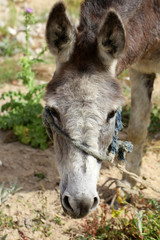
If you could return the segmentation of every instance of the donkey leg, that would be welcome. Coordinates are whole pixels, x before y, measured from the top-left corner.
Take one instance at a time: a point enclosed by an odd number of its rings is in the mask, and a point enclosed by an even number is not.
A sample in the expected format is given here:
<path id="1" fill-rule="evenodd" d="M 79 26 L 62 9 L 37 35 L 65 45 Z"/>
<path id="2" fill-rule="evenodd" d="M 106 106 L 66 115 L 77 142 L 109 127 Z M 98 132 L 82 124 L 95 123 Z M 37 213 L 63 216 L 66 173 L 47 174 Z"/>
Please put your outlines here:
<path id="1" fill-rule="evenodd" d="M 134 69 L 130 69 L 131 91 L 131 111 L 129 124 L 128 131 L 128 139 L 133 143 L 134 147 L 132 153 L 128 154 L 127 159 L 126 168 L 127 170 L 137 174 L 138 175 L 140 175 L 140 169 L 143 151 L 143 145 L 145 140 L 147 136 L 147 131 L 150 121 L 150 113 L 152 104 L 151 103 L 151 99 L 153 87 L 154 80 L 156 75 L 154 74 L 146 74 L 138 72 Z M 128 175 L 124 174 L 123 175 L 123 181 L 128 182 L 132 188 L 136 183 L 135 181 L 131 179 Z"/>

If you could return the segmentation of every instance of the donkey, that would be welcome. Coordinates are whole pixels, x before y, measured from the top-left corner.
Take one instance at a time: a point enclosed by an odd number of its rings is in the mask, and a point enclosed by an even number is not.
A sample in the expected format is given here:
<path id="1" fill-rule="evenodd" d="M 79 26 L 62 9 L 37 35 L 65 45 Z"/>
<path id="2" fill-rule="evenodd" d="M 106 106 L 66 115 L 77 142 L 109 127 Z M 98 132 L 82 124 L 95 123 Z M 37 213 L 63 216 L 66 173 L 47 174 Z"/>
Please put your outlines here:
<path id="1" fill-rule="evenodd" d="M 114 135 L 116 112 L 120 109 L 124 102 L 122 90 L 118 81 L 116 78 L 124 69 L 129 68 L 132 98 L 131 103 L 131 112 L 128 130 L 128 137 L 134 145 L 133 151 L 128 157 L 126 165 L 126 169 L 139 175 L 142 156 L 143 144 L 147 135 L 147 129 L 149 124 L 151 105 L 151 98 L 155 74 L 160 68 L 160 0 L 85 0 L 81 5 L 81 9 L 79 26 L 75 27 L 66 9 L 65 5 L 61 2 L 55 4 L 49 16 L 46 28 L 46 38 L 50 51 L 56 58 L 56 70 L 52 79 L 48 84 L 46 88 L 46 104 L 52 113 L 53 120 L 59 128 L 68 136 L 88 148 L 93 149 L 100 154 L 105 155 Z M 50 132 L 53 138 L 57 164 L 61 178 L 60 187 L 61 203 L 65 212 L 75 218 L 80 218 L 85 216 L 92 210 L 96 208 L 99 202 L 99 198 L 96 187 L 101 163 L 97 158 L 80 150 L 58 134 L 51 127 Z M 134 181 L 124 174 L 122 181 L 132 188 L 135 184 Z"/>

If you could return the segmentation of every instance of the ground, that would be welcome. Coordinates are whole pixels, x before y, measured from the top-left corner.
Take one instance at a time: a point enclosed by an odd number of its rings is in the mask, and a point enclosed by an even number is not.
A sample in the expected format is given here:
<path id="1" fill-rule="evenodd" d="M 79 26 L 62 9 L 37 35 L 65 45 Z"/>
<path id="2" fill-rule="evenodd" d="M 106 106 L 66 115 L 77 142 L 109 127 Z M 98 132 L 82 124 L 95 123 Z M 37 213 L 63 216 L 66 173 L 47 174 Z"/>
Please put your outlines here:
<path id="1" fill-rule="evenodd" d="M 76 233 L 80 233 L 79 227 L 82 222 L 81 220 L 74 220 L 64 214 L 60 205 L 59 194 L 59 176 L 56 168 L 53 147 L 51 146 L 46 150 L 35 149 L 17 142 L 6 143 L 8 135 L 11 133 L 0 131 L 0 160 L 2 164 L 0 167 L 0 183 L 5 182 L 7 183 L 10 179 L 13 183 L 17 177 L 18 183 L 23 185 L 23 189 L 8 198 L 6 202 L 3 203 L 0 209 L 6 214 L 13 217 L 13 220 L 18 227 L 25 235 L 29 239 L 43 239 L 58 240 L 73 239 L 75 238 L 64 232 L 72 228 L 72 231 Z M 160 178 L 159 174 L 160 164 L 160 139 L 152 138 L 145 143 L 145 151 L 142 164 L 142 177 L 146 179 L 150 186 L 158 189 L 160 185 Z M 105 188 L 102 189 L 102 185 L 108 177 L 122 178 L 120 172 L 115 168 L 107 169 L 104 162 L 100 175 L 98 185 L 98 189 L 101 197 L 101 201 L 105 201 Z M 1 237 L 8 233 L 7 240 L 17 240 L 21 239 L 17 229 L 10 228 L 6 228 L 0 231 L 0 235 Z M 149 188 L 142 191 L 146 198 L 151 198 L 160 199 L 160 195 Z M 34 175 L 42 172 L 45 178 L 42 180 Z M 19 88 L 22 86 L 14 86 L 10 85 L 10 87 Z"/>
<path id="2" fill-rule="evenodd" d="M 19 185 L 23 186 L 22 190 L 8 197 L 6 201 L 0 206 L 0 211 L 7 215 L 12 217 L 12 227 L 0 228 L 0 240 L 6 233 L 7 235 L 6 240 L 18 240 L 23 239 L 18 231 L 19 230 L 23 232 L 27 239 L 37 240 L 41 239 L 50 240 L 64 240 L 75 239 L 75 234 L 81 234 L 80 225 L 83 220 L 75 220 L 65 215 L 60 205 L 59 192 L 59 185 L 60 179 L 55 164 L 55 157 L 52 145 L 46 150 L 35 149 L 20 143 L 13 138 L 10 142 L 11 132 L 5 132 L 0 130 L 0 185 L 5 181 L 7 187 L 9 179 L 13 182 L 17 179 Z M 160 133 L 151 136 L 147 139 L 145 144 L 141 172 L 141 176 L 148 182 L 149 186 L 153 186 L 155 189 L 159 189 L 160 183 L 160 177 L 159 173 L 160 165 Z M 108 169 L 105 163 L 103 163 L 98 183 L 98 189 L 102 202 L 105 202 L 106 196 L 105 191 L 107 187 L 102 187 L 103 183 L 110 177 L 121 179 L 121 173 L 115 167 Z M 32 0 L 22 2 L 26 2 L 26 7 L 33 7 L 38 12 L 40 8 L 46 11 L 52 7 L 54 1 Z M 51 79 L 55 66 L 51 64 L 49 65 L 40 65 L 37 67 L 39 72 L 41 72 L 41 80 L 47 82 Z M 5 84 L 0 87 L 0 95 L 3 91 L 23 89 L 24 88 L 21 83 L 14 82 L 9 84 Z M 153 191 L 150 187 L 141 191 L 147 199 L 154 198 L 160 201 L 160 194 Z M 160 94 L 158 89 L 160 89 L 160 80 L 157 79 L 153 98 L 153 102 L 160 103 Z M 2 100 L 0 105 L 2 105 Z"/>

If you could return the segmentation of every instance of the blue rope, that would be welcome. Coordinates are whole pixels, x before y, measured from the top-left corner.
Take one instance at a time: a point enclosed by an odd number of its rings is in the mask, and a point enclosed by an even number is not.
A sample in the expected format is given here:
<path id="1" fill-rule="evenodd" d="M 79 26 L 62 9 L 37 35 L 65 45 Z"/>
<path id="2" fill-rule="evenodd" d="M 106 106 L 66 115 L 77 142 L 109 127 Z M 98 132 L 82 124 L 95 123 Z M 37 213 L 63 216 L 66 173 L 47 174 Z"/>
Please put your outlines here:
<path id="1" fill-rule="evenodd" d="M 118 132 L 122 130 L 123 126 L 121 118 L 121 110 L 119 110 L 118 112 L 117 110 L 116 116 L 115 131 L 114 136 L 112 142 L 109 147 L 108 151 L 114 155 L 117 155 L 118 160 L 123 161 L 121 162 L 125 162 L 125 157 L 127 152 L 128 153 L 132 152 L 133 146 L 131 142 L 127 141 L 122 141 L 118 140 Z"/>

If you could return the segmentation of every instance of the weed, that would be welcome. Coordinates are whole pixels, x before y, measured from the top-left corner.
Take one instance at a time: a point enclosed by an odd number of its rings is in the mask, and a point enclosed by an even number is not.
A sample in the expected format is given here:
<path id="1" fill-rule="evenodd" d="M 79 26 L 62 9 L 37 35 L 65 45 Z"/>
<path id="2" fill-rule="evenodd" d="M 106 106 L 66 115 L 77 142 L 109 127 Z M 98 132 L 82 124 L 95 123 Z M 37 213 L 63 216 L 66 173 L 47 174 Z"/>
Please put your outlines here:
<path id="1" fill-rule="evenodd" d="M 42 180 L 43 179 L 46 177 L 44 173 L 34 173 L 34 177 L 35 176 L 40 179 Z"/>
<path id="2" fill-rule="evenodd" d="M 91 220 L 87 218 L 85 218 L 84 223 L 81 224 L 82 228 L 83 226 L 84 232 L 85 232 L 91 237 L 93 238 L 94 237 L 98 235 L 102 235 L 101 234 L 104 230 L 104 229 L 109 227 L 107 225 L 106 227 L 107 213 L 107 206 L 108 205 L 104 204 L 102 205 L 101 206 L 102 212 L 100 216 L 97 216 L 96 211 L 95 213 L 92 220 Z"/>
<path id="3" fill-rule="evenodd" d="M 160 206 L 156 200 L 155 199 L 151 199 L 150 201 L 149 199 L 149 203 L 150 207 L 156 208 L 155 209 L 160 215 Z"/>
<path id="4" fill-rule="evenodd" d="M 107 207 L 104 205 L 101 206 L 102 212 L 99 217 L 95 212 L 95 216 L 91 219 L 85 219 L 82 225 L 84 236 L 80 236 L 75 239 L 89 239 L 114 240 L 112 239 L 121 240 L 151 240 L 151 239 L 155 240 L 159 240 L 160 232 L 160 215 L 156 209 L 160 209 L 159 204 L 154 200 L 148 202 L 143 199 L 143 203 L 146 203 L 144 209 L 140 211 L 137 210 L 133 213 L 128 214 L 128 210 L 124 210 L 123 216 L 117 215 L 107 220 Z M 152 207 L 154 204 L 154 208 Z"/>
<path id="5" fill-rule="evenodd" d="M 42 226 L 42 233 L 43 233 L 45 237 L 50 237 L 48 236 L 52 235 L 51 229 L 51 225 L 49 224 L 45 224 L 47 225 Z"/>
<path id="6" fill-rule="evenodd" d="M 62 224 L 61 219 L 61 217 L 57 216 L 56 215 L 53 219 L 56 224 L 61 225 Z"/>
<path id="7" fill-rule="evenodd" d="M 22 185 L 19 185 L 18 187 L 17 183 L 17 179 L 16 178 L 15 182 L 11 182 L 11 181 L 9 182 L 10 186 L 5 188 L 4 185 L 5 187 L 5 183 L 3 182 L 0 186 L 0 205 L 7 200 L 8 196 L 17 192 L 21 190 L 22 189 Z"/>
<path id="8" fill-rule="evenodd" d="M 160 108 L 156 105 L 154 105 L 152 109 L 151 116 L 151 122 L 149 127 L 149 131 L 152 133 L 155 133 L 159 131 L 160 127 Z"/>
<path id="9" fill-rule="evenodd" d="M 44 89 L 45 85 L 43 84 L 36 85 L 34 78 L 34 73 L 31 68 L 35 63 L 44 61 L 40 59 L 46 50 L 46 47 L 38 54 L 36 58 L 31 58 L 30 48 L 29 50 L 30 25 L 34 23 L 35 20 L 31 9 L 28 8 L 24 13 L 26 32 L 26 45 L 24 51 L 24 55 L 19 61 L 19 65 L 21 66 L 21 70 L 18 74 L 18 79 L 22 79 L 24 85 L 28 88 L 28 93 L 24 94 L 20 91 L 17 92 L 11 91 L 2 94 L 1 99 L 6 100 L 8 97 L 10 101 L 2 105 L 1 110 L 3 114 L 0 118 L 0 128 L 5 130 L 8 129 L 12 129 L 15 134 L 21 142 L 25 144 L 29 144 L 33 147 L 39 147 L 44 150 L 47 146 L 47 141 L 48 137 L 46 133 L 45 129 L 42 123 L 42 115 L 43 107 L 40 102 L 42 97 L 44 93 Z"/>
<path id="10" fill-rule="evenodd" d="M 33 220 L 34 225 L 33 232 L 40 231 L 42 232 L 45 237 L 49 237 L 52 233 L 51 230 L 51 226 L 48 222 L 48 217 L 49 217 L 47 213 L 47 198 L 45 198 L 47 197 L 43 198 L 41 202 L 42 204 L 41 211 L 36 211 L 36 215 L 34 219 Z"/>
<path id="11" fill-rule="evenodd" d="M 0 210 L 0 228 L 3 229 L 8 228 L 17 229 L 17 223 L 13 221 L 13 217 L 11 216 L 7 216 L 6 214 L 2 214 L 4 213 Z"/>
<path id="12" fill-rule="evenodd" d="M 12 56 L 17 53 L 21 51 L 22 47 L 20 43 L 17 43 L 19 42 L 15 39 L 11 39 L 9 35 L 7 35 L 4 39 L 3 37 L 3 41 L 0 42 L 0 56 L 4 56 L 8 57 Z"/>
<path id="13" fill-rule="evenodd" d="M 155 103 L 154 105 L 151 112 L 150 123 L 149 130 L 148 128 L 149 132 L 150 132 L 154 134 L 154 133 L 159 132 L 160 126 L 160 109 Z M 129 122 L 130 110 L 130 106 L 127 105 L 123 107 L 122 112 L 122 121 L 124 125 L 124 127 L 127 127 Z"/>

